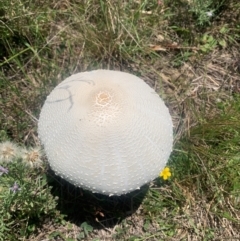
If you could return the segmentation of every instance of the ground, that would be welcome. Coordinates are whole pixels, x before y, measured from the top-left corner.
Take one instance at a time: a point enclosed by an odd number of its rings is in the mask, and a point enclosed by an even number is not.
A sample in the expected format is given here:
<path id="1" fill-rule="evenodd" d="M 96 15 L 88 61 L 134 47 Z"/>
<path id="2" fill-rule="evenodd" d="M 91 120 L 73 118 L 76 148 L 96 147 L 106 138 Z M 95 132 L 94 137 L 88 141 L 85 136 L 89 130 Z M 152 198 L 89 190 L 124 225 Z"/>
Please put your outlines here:
<path id="1" fill-rule="evenodd" d="M 37 131 L 37 123 L 40 111 L 46 97 L 57 84 L 70 75 L 79 72 L 102 68 L 125 71 L 139 76 L 159 94 L 169 108 L 174 124 L 174 149 L 168 164 L 172 174 L 171 178 L 165 181 L 159 178 L 137 192 L 121 197 L 109 197 L 93 194 L 69 185 L 51 171 L 46 162 L 40 167 L 34 169 L 25 167 L 18 159 L 9 163 L 1 162 L 0 166 L 9 169 L 8 173 L 0 170 L 0 240 L 46 241 L 51 240 L 135 240 L 240 240 L 240 161 L 239 150 L 240 126 L 239 122 L 240 112 L 240 5 L 237 0 L 223 1 L 208 0 L 146 1 L 111 1 L 79 0 L 47 1 L 3 0 L 0 5 L 0 142 L 12 141 L 20 147 L 34 148 L 40 146 Z M 13 194 L 9 188 L 17 181 L 22 189 Z M 42 162 L 47 159 L 43 155 Z"/>

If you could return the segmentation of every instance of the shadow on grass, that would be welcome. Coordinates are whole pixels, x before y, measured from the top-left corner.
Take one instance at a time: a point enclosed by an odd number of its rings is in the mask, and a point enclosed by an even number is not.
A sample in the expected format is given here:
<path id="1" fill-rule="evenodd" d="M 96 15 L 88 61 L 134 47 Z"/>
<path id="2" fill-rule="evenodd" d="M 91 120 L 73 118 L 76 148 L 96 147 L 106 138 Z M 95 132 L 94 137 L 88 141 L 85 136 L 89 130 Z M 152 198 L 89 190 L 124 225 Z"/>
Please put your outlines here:
<path id="1" fill-rule="evenodd" d="M 132 215 L 138 208 L 141 204 L 149 188 L 147 185 L 143 186 L 140 190 L 136 190 L 132 192 L 125 195 L 117 196 L 111 196 L 111 197 L 104 195 L 90 192 L 74 186 L 63 179 L 55 175 L 53 171 L 49 169 L 48 176 L 48 181 L 49 185 L 53 187 L 52 192 L 53 196 L 59 197 L 57 209 L 62 213 L 60 214 L 66 215 L 65 220 L 75 224 L 79 226 L 84 222 L 86 222 L 90 225 L 97 229 L 106 228 L 110 228 L 121 222 L 125 218 Z"/>

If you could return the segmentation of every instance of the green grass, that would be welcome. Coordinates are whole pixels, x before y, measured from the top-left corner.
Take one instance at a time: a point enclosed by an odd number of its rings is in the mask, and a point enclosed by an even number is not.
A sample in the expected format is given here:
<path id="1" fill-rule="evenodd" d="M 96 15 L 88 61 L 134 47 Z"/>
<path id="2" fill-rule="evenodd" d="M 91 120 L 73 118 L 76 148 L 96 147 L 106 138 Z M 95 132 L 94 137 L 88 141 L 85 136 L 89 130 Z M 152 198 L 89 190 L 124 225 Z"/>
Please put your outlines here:
<path id="1" fill-rule="evenodd" d="M 224 222 L 230 222 L 232 226 L 238 230 L 240 226 L 239 213 L 240 204 L 239 200 L 240 190 L 240 173 L 239 144 L 240 125 L 238 120 L 240 103 L 238 98 L 225 107 L 221 114 L 213 119 L 206 120 L 204 123 L 192 129 L 190 135 L 182 138 L 176 146 L 169 163 L 172 168 L 173 174 L 173 178 L 166 187 L 155 188 L 152 193 L 157 200 L 163 200 L 156 205 L 155 201 L 151 206 L 150 200 L 146 200 L 146 208 L 151 214 L 155 213 L 155 218 L 159 220 L 159 210 L 164 210 L 166 216 L 171 216 L 170 227 L 174 226 L 178 228 L 181 224 L 190 230 L 197 240 L 209 240 L 216 237 L 218 233 L 223 233 L 221 230 Z M 210 222 L 215 219 L 216 225 L 207 224 L 207 226 L 198 225 L 205 222 Z M 158 236 L 164 239 L 163 232 L 160 232 Z M 177 234 L 170 228 L 173 236 Z M 207 238 L 209 232 L 212 236 Z"/>
<path id="2" fill-rule="evenodd" d="M 92 0 L 80 1 L 76 0 L 48 1 L 2 0 L 0 7 L 0 142 L 10 141 L 18 144 L 19 148 L 40 146 L 37 134 L 37 121 L 41 107 L 48 94 L 59 82 L 73 73 L 100 68 L 120 70 L 130 72 L 141 77 L 159 93 L 169 107 L 174 122 L 175 142 L 174 150 L 168 164 L 172 172 L 172 177 L 166 181 L 158 179 L 138 192 L 120 198 L 97 195 L 75 188 L 53 175 L 46 163 L 36 169 L 24 163 L 25 157 L 20 152 L 13 162 L 2 162 L 1 166 L 8 169 L 8 173 L 3 173 L 0 177 L 0 240 L 75 240 L 168 240 L 229 240 L 240 237 L 240 158 L 239 154 L 240 116 L 239 80 L 240 76 L 239 60 L 240 54 L 240 5 L 237 0 L 226 1 L 202 0 L 154 1 L 98 1 Z M 16 181 L 22 190 L 14 192 L 10 189 Z"/>

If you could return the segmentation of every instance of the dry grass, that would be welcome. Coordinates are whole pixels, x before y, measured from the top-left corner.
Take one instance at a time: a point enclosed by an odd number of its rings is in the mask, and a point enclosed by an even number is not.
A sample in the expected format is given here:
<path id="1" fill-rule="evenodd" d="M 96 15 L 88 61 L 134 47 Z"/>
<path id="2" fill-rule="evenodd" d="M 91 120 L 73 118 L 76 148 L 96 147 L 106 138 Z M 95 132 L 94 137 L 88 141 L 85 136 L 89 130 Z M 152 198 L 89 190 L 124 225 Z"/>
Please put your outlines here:
<path id="1" fill-rule="evenodd" d="M 150 187 L 144 197 L 136 195 L 119 199 L 95 196 L 67 185 L 50 173 L 48 183 L 53 186 L 52 195 L 59 197 L 57 213 L 69 215 L 57 221 L 52 217 L 44 216 L 33 225 L 34 229 L 28 231 L 26 236 L 18 236 L 19 240 L 39 241 L 56 240 L 161 240 L 235 240 L 240 237 L 239 191 L 240 187 L 239 147 L 239 109 L 240 73 L 240 53 L 239 2 L 233 0 L 223 4 L 217 11 L 215 17 L 202 25 L 200 15 L 186 13 L 186 3 L 191 10 L 195 1 L 147 1 L 125 1 L 65 0 L 49 2 L 45 0 L 39 2 L 18 0 L 0 2 L 0 141 L 13 140 L 23 145 L 34 146 L 39 144 L 37 133 L 37 121 L 40 109 L 48 93 L 61 81 L 66 77 L 77 72 L 100 68 L 113 69 L 134 73 L 142 78 L 159 93 L 169 107 L 174 122 L 175 140 L 175 149 L 169 163 L 173 171 L 173 179 L 166 183 L 156 180 Z M 212 1 L 212 7 L 216 7 L 217 1 Z M 204 34 L 213 38 L 204 39 Z M 69 206 L 75 208 L 68 210 Z"/>

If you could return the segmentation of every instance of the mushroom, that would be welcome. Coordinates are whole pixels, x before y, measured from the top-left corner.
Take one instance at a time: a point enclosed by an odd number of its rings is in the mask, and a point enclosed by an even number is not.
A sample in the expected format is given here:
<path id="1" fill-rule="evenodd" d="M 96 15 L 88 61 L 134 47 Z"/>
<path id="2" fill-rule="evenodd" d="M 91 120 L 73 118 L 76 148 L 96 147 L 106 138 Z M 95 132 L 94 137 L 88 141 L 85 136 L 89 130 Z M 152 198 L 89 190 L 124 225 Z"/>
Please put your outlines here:
<path id="1" fill-rule="evenodd" d="M 119 71 L 101 70 L 96 70 L 72 75 L 60 83 L 50 94 L 44 104 L 41 111 L 38 126 L 38 132 L 40 140 L 44 147 L 50 166 L 55 173 L 76 186 L 99 193 L 109 195 L 120 195 L 128 193 L 137 189 L 153 180 L 165 166 L 171 152 L 173 140 L 172 121 L 168 109 L 158 94 L 141 79 L 131 74 Z"/>

